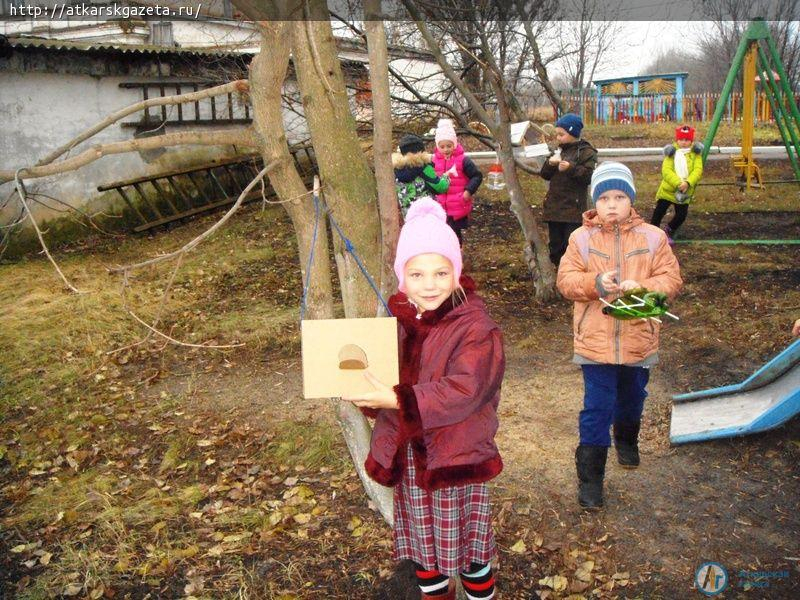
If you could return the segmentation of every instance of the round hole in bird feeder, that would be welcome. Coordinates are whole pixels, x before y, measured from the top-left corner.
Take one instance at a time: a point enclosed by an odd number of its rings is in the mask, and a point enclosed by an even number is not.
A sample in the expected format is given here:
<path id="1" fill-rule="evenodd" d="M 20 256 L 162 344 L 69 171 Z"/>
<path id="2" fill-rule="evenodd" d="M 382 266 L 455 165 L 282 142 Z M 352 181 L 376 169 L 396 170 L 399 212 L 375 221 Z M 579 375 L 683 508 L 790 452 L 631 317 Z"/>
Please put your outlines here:
<path id="1" fill-rule="evenodd" d="M 343 370 L 360 370 L 367 369 L 368 365 L 368 362 L 366 354 L 362 348 L 354 344 L 347 344 L 341 348 L 338 355 L 339 361 L 339 368 Z"/>

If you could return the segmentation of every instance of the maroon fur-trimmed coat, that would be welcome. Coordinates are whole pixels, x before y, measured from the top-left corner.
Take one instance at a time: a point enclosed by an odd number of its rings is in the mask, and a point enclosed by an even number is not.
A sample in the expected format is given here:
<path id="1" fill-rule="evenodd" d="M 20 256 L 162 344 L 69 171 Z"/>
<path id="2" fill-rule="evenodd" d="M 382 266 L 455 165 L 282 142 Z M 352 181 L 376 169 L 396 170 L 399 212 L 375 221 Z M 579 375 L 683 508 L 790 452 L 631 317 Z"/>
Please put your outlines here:
<path id="1" fill-rule="evenodd" d="M 454 308 L 449 300 L 434 311 L 425 311 L 418 320 L 416 309 L 402 292 L 391 297 L 389 307 L 400 323 L 400 384 L 394 387 L 400 408 L 378 410 L 369 453 L 365 465 L 370 476 L 383 485 L 392 486 L 401 480 L 406 458 L 406 444 L 412 444 L 418 486 L 429 491 L 451 486 L 488 481 L 501 472 L 503 464 L 494 440 L 498 425 L 497 410 L 505 365 L 502 335 L 499 328 L 489 316 L 483 302 L 474 292 L 474 281 L 463 275 L 460 283 L 467 293 L 467 301 Z"/>

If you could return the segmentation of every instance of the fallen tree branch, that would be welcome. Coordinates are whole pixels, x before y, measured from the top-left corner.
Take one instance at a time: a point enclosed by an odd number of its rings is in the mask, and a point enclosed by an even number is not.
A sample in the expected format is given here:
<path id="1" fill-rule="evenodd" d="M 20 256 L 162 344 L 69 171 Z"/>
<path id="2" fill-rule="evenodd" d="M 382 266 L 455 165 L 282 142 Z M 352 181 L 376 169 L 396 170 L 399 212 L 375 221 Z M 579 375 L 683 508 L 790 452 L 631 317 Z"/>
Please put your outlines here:
<path id="1" fill-rule="evenodd" d="M 152 327 L 130 310 L 127 310 L 128 314 L 152 332 L 170 342 L 180 346 L 196 348 L 217 349 L 226 349 L 244 346 L 245 344 L 242 343 L 227 345 L 197 344 L 188 343 L 177 340 L 158 330 Z"/>
<path id="2" fill-rule="evenodd" d="M 249 84 L 247 80 L 238 80 L 223 85 L 185 94 L 153 98 L 148 99 L 134 104 L 115 112 L 55 150 L 37 162 L 36 167 L 51 163 L 57 158 L 87 139 L 128 115 L 151 107 L 165 105 L 172 105 L 195 102 L 202 99 L 234 92 L 244 92 L 249 91 Z"/>
<path id="3" fill-rule="evenodd" d="M 270 163 L 261 170 L 242 192 L 235 202 L 222 218 L 210 228 L 189 242 L 181 248 L 173 252 L 150 259 L 136 264 L 119 267 L 111 268 L 108 271 L 112 273 L 121 272 L 126 273 L 132 270 L 151 265 L 168 260 L 191 250 L 221 227 L 238 209 L 242 204 L 245 198 L 250 192 L 262 179 L 267 174 L 280 164 L 277 160 Z"/>
<path id="4" fill-rule="evenodd" d="M 140 151 L 179 145 L 229 145 L 257 147 L 258 143 L 257 137 L 253 129 L 249 127 L 242 128 L 213 130 L 202 132 L 177 132 L 154 137 L 142 138 L 99 145 L 89 149 L 69 159 L 46 165 L 18 169 L 16 173 L 20 173 L 26 179 L 31 179 L 43 177 L 75 170 L 105 156 L 135 151 Z M 0 170 L 0 184 L 15 179 L 15 170 L 10 170 Z"/>
<path id="5" fill-rule="evenodd" d="M 76 293 L 82 293 L 68 281 L 56 262 L 51 255 L 36 221 L 28 205 L 26 198 L 26 193 L 22 182 L 19 176 L 21 169 L 16 172 L 14 177 L 15 185 L 20 201 L 24 208 L 28 218 L 31 222 L 35 230 L 43 250 L 68 289 Z"/>
<path id="6" fill-rule="evenodd" d="M 144 344 L 154 334 L 174 344 L 185 347 L 215 349 L 223 349 L 241 347 L 244 343 L 224 345 L 206 344 L 194 344 L 180 341 L 160 331 L 156 328 L 161 318 L 164 307 L 176 275 L 182 263 L 185 253 L 191 250 L 221 227 L 238 209 L 242 204 L 245 198 L 256 185 L 263 182 L 263 178 L 279 164 L 277 160 L 270 163 L 262 169 L 244 189 L 234 204 L 219 221 L 207 230 L 176 251 L 139 263 L 122 267 L 110 268 L 109 273 L 122 272 L 123 280 L 121 293 L 123 308 L 131 317 L 148 329 L 148 333 L 143 339 L 123 347 L 106 352 L 112 354 Z M 176 264 L 169 279 L 161 299 L 152 325 L 147 323 L 132 311 L 128 304 L 126 291 L 129 286 L 129 275 L 132 270 L 165 261 L 173 257 L 177 258 Z"/>
<path id="7" fill-rule="evenodd" d="M 133 318 L 149 330 L 148 336 L 139 341 L 119 349 L 106 353 L 112 354 L 121 350 L 134 347 L 146 342 L 153 333 L 166 340 L 177 345 L 186 347 L 216 349 L 224 349 L 244 346 L 243 343 L 227 345 L 201 344 L 195 344 L 180 341 L 158 330 L 153 326 L 150 325 L 133 312 L 128 305 L 125 291 L 129 287 L 128 278 L 129 273 L 126 271 L 123 275 L 123 285 L 121 294 L 123 302 L 123 309 Z M 166 290 L 161 302 L 159 309 L 159 313 L 156 318 L 154 324 L 158 322 L 168 290 Z M 180 264 L 182 257 L 179 257 L 179 261 L 170 279 L 170 286 Z"/>
<path id="8" fill-rule="evenodd" d="M 149 333 L 146 337 L 145 340 L 149 338 L 151 333 L 153 333 L 160 322 L 167 299 L 177 273 L 181 266 L 183 261 L 183 253 L 177 257 L 176 263 L 163 294 Z"/>

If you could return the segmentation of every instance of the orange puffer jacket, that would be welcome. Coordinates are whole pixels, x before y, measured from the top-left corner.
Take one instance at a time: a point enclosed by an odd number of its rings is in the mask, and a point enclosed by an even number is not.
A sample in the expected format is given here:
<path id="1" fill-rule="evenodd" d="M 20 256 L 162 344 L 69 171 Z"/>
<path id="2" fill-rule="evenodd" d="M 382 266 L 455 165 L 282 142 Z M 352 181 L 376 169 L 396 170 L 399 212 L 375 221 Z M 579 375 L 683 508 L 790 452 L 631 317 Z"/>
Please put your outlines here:
<path id="1" fill-rule="evenodd" d="M 564 297 L 574 301 L 574 351 L 578 355 L 596 362 L 608 364 L 636 364 L 658 351 L 660 324 L 650 319 L 622 321 L 603 314 L 596 283 L 598 275 L 608 271 L 617 270 L 618 281 L 635 280 L 648 290 L 666 293 L 671 298 L 677 295 L 682 285 L 678 262 L 669 245 L 665 233 L 660 229 L 647 223 L 632 209 L 630 219 L 619 225 L 602 224 L 595 209 L 583 213 L 583 225 L 570 236 L 569 245 L 560 263 L 557 279 L 557 287 Z M 606 297 L 606 301 L 613 302 L 613 297 Z"/>

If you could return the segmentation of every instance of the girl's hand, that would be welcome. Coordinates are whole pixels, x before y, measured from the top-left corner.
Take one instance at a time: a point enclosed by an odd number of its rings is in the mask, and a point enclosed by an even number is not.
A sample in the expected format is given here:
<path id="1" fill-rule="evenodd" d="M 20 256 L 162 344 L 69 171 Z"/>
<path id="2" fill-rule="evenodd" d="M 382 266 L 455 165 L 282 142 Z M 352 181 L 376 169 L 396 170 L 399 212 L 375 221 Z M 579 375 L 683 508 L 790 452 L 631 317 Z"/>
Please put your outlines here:
<path id="1" fill-rule="evenodd" d="M 679 183 L 678 190 L 681 192 L 686 192 L 689 187 L 689 183 L 686 181 L 682 181 L 680 185 Z"/>
<path id="2" fill-rule="evenodd" d="M 468 190 L 464 190 L 463 194 L 463 198 L 466 200 L 469 200 L 472 196 L 472 195 Z"/>
<path id="3" fill-rule="evenodd" d="M 351 402 L 358 407 L 362 407 L 380 409 L 398 409 L 398 403 L 397 398 L 393 389 L 385 385 L 368 371 L 364 371 L 364 377 L 376 388 L 374 391 L 342 399 Z"/>
<path id="4" fill-rule="evenodd" d="M 619 287 L 620 287 L 621 291 L 625 292 L 633 290 L 639 288 L 643 288 L 637 281 L 633 280 L 626 280 L 621 283 Z"/>
<path id="5" fill-rule="evenodd" d="M 800 336 L 800 319 L 797 319 L 794 323 L 792 330 L 792 334 L 795 336 Z"/>
<path id="6" fill-rule="evenodd" d="M 604 273 L 601 276 L 601 284 L 604 290 L 606 290 L 607 294 L 612 294 L 616 293 L 620 291 L 620 287 L 617 282 L 617 274 L 616 270 L 612 270 Z"/>
<path id="7" fill-rule="evenodd" d="M 568 170 L 571 166 L 571 162 L 561 160 L 558 164 L 558 170 L 562 172 Z"/>

